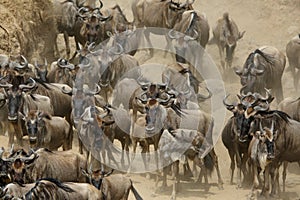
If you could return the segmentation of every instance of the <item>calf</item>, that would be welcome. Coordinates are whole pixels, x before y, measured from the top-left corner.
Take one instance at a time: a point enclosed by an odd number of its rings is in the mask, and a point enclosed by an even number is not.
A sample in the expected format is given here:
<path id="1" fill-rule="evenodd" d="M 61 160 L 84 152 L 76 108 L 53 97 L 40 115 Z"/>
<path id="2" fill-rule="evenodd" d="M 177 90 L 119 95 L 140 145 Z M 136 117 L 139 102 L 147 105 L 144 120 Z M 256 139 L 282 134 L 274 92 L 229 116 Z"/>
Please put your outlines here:
<path id="1" fill-rule="evenodd" d="M 71 149 L 73 136 L 70 131 L 71 128 L 68 122 L 63 117 L 52 116 L 45 112 L 32 110 L 28 112 L 30 113 L 25 113 L 24 119 L 27 132 L 28 132 L 30 144 L 31 147 L 39 148 L 44 147 L 50 150 L 57 150 L 61 145 L 63 148 L 63 150 L 67 150 Z"/>
<path id="2" fill-rule="evenodd" d="M 78 153 L 76 153 L 70 150 L 68 151 L 52 151 L 42 148 L 35 151 L 30 154 L 25 156 L 21 155 L 12 159 L 12 167 L 10 174 L 13 182 L 22 183 L 31 183 L 39 179 L 44 178 L 54 178 L 60 181 L 85 182 L 85 177 L 81 173 L 81 168 L 86 169 L 87 162 L 84 156 Z"/>
<path id="3" fill-rule="evenodd" d="M 119 199 L 126 200 L 128 199 L 128 196 L 131 189 L 134 195 L 137 200 L 142 200 L 142 198 L 138 193 L 134 187 L 132 183 L 132 180 L 128 178 L 121 174 L 115 174 L 111 175 L 113 171 L 106 173 L 100 170 L 86 172 L 85 170 L 82 170 L 82 173 L 87 177 L 88 177 L 90 184 L 94 185 L 97 188 L 103 193 L 107 200 Z"/>

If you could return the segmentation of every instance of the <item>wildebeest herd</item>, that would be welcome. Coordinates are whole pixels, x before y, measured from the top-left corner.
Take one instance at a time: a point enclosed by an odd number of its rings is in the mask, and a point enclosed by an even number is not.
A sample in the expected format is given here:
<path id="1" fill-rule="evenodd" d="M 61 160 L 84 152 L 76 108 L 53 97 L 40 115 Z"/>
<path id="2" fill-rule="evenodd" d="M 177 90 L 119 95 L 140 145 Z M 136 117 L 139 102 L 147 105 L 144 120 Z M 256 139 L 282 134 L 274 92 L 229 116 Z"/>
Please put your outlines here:
<path id="1" fill-rule="evenodd" d="M 128 21 L 119 5 L 107 9 L 100 0 L 52 0 L 57 34 L 63 33 L 65 42 L 65 58 L 58 57 L 56 61 L 48 64 L 46 57 L 42 64 L 36 61 L 32 64 L 22 55 L 0 55 L 0 111 L 2 132 L 9 136 L 8 149 L 0 148 L 0 199 L 128 199 L 130 189 L 136 199 L 143 199 L 142 195 L 134 188 L 133 180 L 122 174 L 113 172 L 119 169 L 133 170 L 137 148 L 140 144 L 145 172 L 149 172 L 149 155 L 154 152 L 154 161 L 157 169 L 155 186 L 162 177 L 162 187 L 166 187 L 169 173 L 173 174 L 173 185 L 171 199 L 175 199 L 178 191 L 181 177 L 179 171 L 182 162 L 185 176 L 198 176 L 194 178 L 201 182 L 203 177 L 207 187 L 209 174 L 216 168 L 219 189 L 223 189 L 223 183 L 216 153 L 210 139 L 214 133 L 214 119 L 211 114 L 203 110 L 202 106 L 214 95 L 208 88 L 203 88 L 202 80 L 192 63 L 200 61 L 204 53 L 195 51 L 194 44 L 204 47 L 208 44 L 216 44 L 219 50 L 222 74 L 229 69 L 240 77 L 241 88 L 237 93 L 237 102 L 230 102 L 229 94 L 223 98 L 223 105 L 233 115 L 226 123 L 221 134 L 221 138 L 231 160 L 231 184 L 233 184 L 235 165 L 238 171 L 238 187 L 252 186 L 248 199 L 256 199 L 258 193 L 266 198 L 279 195 L 286 190 L 285 185 L 288 162 L 299 162 L 300 157 L 299 108 L 300 99 L 284 98 L 281 79 L 287 62 L 294 76 L 294 87 L 298 89 L 298 82 L 300 71 L 300 34 L 287 41 L 286 54 L 271 46 L 262 46 L 250 52 L 242 68 L 232 68 L 234 53 L 238 41 L 243 38 L 246 31 L 240 31 L 228 12 L 224 13 L 212 29 L 213 36 L 209 37 L 210 27 L 205 14 L 193 9 L 194 0 L 179 1 L 167 0 L 133 0 L 132 5 L 133 22 Z M 133 57 L 146 38 L 149 52 L 147 60 L 155 54 L 149 33 L 157 34 L 165 36 L 167 50 L 174 49 L 174 62 L 168 65 L 162 70 L 160 83 L 150 81 L 142 72 L 140 61 Z M 113 145 L 115 139 L 120 141 L 122 149 L 121 157 L 116 157 L 117 146 Z M 74 37 L 76 50 L 72 56 L 68 37 Z M 78 138 L 79 152 L 72 150 L 73 137 Z M 279 180 L 279 168 L 283 164 L 283 182 L 281 191 Z M 270 106 L 275 99 L 279 105 L 277 110 Z M 57 44 L 53 43 L 58 54 Z M 193 171 L 189 166 L 193 162 Z M 197 166 L 201 169 L 198 175 Z M 115 170 L 109 166 L 116 166 Z"/>

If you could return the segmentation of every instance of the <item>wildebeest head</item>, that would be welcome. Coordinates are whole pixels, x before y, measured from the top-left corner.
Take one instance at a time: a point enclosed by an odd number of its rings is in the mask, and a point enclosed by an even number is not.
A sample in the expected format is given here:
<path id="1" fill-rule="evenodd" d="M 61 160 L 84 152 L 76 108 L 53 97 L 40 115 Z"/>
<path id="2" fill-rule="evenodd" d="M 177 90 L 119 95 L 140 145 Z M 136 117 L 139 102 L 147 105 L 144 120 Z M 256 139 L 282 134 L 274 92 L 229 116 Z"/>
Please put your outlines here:
<path id="1" fill-rule="evenodd" d="M 112 18 L 110 14 L 107 16 L 103 16 L 99 9 L 90 10 L 89 12 L 86 12 L 83 16 L 80 12 L 81 9 L 79 9 L 78 14 L 79 12 L 79 17 L 84 21 L 84 25 L 81 28 L 80 34 L 86 38 L 86 41 L 90 44 L 94 42 L 98 44 L 99 43 L 100 43 L 102 38 L 101 38 L 103 34 L 102 31 L 103 22 Z"/>
<path id="2" fill-rule="evenodd" d="M 30 155 L 26 156 L 20 155 L 15 156 L 17 157 L 12 157 L 13 161 L 10 173 L 13 182 L 16 182 L 20 184 L 24 184 L 26 181 L 26 170 L 33 165 L 35 161 L 39 156 L 34 152 Z"/>
<path id="3" fill-rule="evenodd" d="M 251 92 L 262 92 L 265 85 L 266 80 L 262 80 L 258 77 L 262 77 L 266 72 L 265 64 L 269 63 L 271 64 L 273 63 L 272 58 L 261 51 L 261 50 L 257 49 L 254 52 L 250 53 L 244 64 L 243 68 L 239 70 L 235 68 L 235 72 L 240 78 L 241 85 L 242 85 L 244 89 L 242 90 L 246 93 Z"/>
<path id="4" fill-rule="evenodd" d="M 2 187 L 9 183 L 11 181 L 9 175 L 9 171 L 10 173 L 12 161 L 10 159 L 6 159 L 2 158 L 2 156 L 4 152 L 4 148 L 2 146 L 0 149 L 0 187 Z"/>
<path id="5" fill-rule="evenodd" d="M 81 169 L 83 175 L 85 175 L 88 179 L 89 183 L 96 187 L 96 188 L 100 190 L 102 182 L 103 182 L 103 178 L 107 177 L 112 174 L 114 170 L 113 169 L 109 172 L 105 172 L 100 169 L 99 170 L 95 170 L 89 169 L 88 172 L 83 169 Z"/>
<path id="6" fill-rule="evenodd" d="M 233 130 L 234 128 L 234 133 L 238 138 L 240 142 L 244 142 L 249 141 L 250 137 L 249 132 L 251 124 L 252 120 L 253 122 L 253 117 L 249 118 L 246 118 L 244 112 L 245 114 L 245 108 L 243 104 L 239 103 L 234 103 L 232 104 L 226 103 L 226 99 L 227 99 L 229 95 L 228 95 L 223 99 L 223 103 L 227 109 L 233 113 L 234 121 L 234 125 Z"/>
<path id="7" fill-rule="evenodd" d="M 31 77 L 30 79 L 30 83 L 26 84 L 20 84 L 15 91 L 13 88 L 13 85 L 9 83 L 0 83 L 0 87 L 4 88 L 5 90 L 5 95 L 7 100 L 8 110 L 8 120 L 14 121 L 18 119 L 18 112 L 22 110 L 19 109 L 22 108 L 23 105 L 25 92 L 29 91 L 35 88 L 36 87 L 36 83 Z"/>
<path id="8" fill-rule="evenodd" d="M 55 82 L 59 83 L 66 84 L 72 87 L 73 85 L 73 83 L 76 77 L 76 73 L 75 66 L 67 60 L 65 59 L 59 58 L 56 63 L 57 63 L 57 67 L 55 73 Z"/>
<path id="9" fill-rule="evenodd" d="M 172 0 L 171 1 L 167 1 L 166 6 L 165 13 L 162 15 L 166 17 L 166 23 L 167 27 L 165 28 L 171 28 L 173 27 L 175 22 L 176 22 L 178 18 L 181 18 L 182 13 L 187 10 L 191 10 L 192 9 L 192 5 L 194 2 L 194 0 L 191 1 L 187 0 L 186 2 L 182 3 L 173 2 Z"/>
<path id="10" fill-rule="evenodd" d="M 45 64 L 40 64 L 36 61 L 35 60 L 35 64 L 36 76 L 37 78 L 44 82 L 47 82 L 47 78 L 46 78 L 48 73 L 47 66 L 48 66 L 46 57 L 44 63 Z"/>
<path id="11" fill-rule="evenodd" d="M 29 138 L 29 140 L 31 148 L 38 147 L 41 145 L 44 138 L 45 132 L 45 123 L 44 119 L 52 120 L 51 119 L 51 115 L 41 111 L 31 110 L 27 113 L 24 113 L 23 119 L 25 122 L 25 127 L 26 127 Z"/>
<path id="12" fill-rule="evenodd" d="M 96 85 L 96 89 L 95 90 L 91 90 L 85 87 L 81 88 L 78 89 L 74 87 L 71 93 L 73 93 L 72 100 L 72 105 L 73 111 L 72 111 L 74 123 L 75 123 L 76 126 L 81 116 L 84 112 L 85 108 L 89 106 L 90 105 L 94 105 L 95 103 L 94 99 L 95 99 L 94 95 L 98 94 L 100 91 L 100 86 Z"/>
<path id="13" fill-rule="evenodd" d="M 257 112 L 264 111 L 268 111 L 270 106 L 270 104 L 274 99 L 269 90 L 266 89 L 266 97 L 263 97 L 261 94 L 257 93 L 253 93 L 249 92 L 245 95 L 242 87 L 241 91 L 241 95 L 238 95 L 239 98 L 241 103 L 242 103 L 245 108 L 245 117 L 248 118 L 255 115 Z"/>
<path id="14" fill-rule="evenodd" d="M 145 105 L 146 115 L 146 128 L 145 126 L 146 133 L 150 134 L 159 133 L 162 129 L 167 116 L 167 112 L 165 107 L 170 107 L 174 108 L 175 112 L 180 112 L 180 108 L 177 107 L 174 103 L 174 101 L 175 95 L 169 91 L 166 85 L 152 84 L 148 85 L 150 86 L 142 86 L 143 92 L 138 99 L 141 103 Z"/>

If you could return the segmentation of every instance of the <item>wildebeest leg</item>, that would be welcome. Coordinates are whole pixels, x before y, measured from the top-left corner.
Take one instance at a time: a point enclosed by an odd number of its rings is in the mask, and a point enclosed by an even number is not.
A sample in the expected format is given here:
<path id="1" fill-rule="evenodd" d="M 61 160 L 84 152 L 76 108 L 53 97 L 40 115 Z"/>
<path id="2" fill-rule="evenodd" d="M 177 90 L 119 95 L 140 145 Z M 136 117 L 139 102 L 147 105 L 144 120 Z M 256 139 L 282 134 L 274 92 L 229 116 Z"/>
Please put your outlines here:
<path id="1" fill-rule="evenodd" d="M 243 184 L 246 184 L 249 180 L 249 174 L 247 170 L 246 164 L 247 164 L 248 157 L 247 153 L 244 153 L 242 157 L 241 164 L 241 168 L 243 175 Z"/>
<path id="2" fill-rule="evenodd" d="M 264 196 L 265 196 L 266 199 L 269 199 L 269 192 L 270 188 L 269 181 L 270 169 L 269 165 L 267 165 L 264 171 L 264 182 L 261 194 Z"/>
<path id="3" fill-rule="evenodd" d="M 68 34 L 65 30 L 63 34 L 64 35 L 64 39 L 66 47 L 66 56 L 68 60 L 70 57 L 70 51 L 69 36 Z"/>
<path id="4" fill-rule="evenodd" d="M 218 158 L 216 154 L 215 153 L 214 149 L 211 149 L 213 150 L 209 153 L 213 155 L 212 156 L 214 160 L 214 164 L 217 172 L 218 180 L 218 187 L 219 189 L 223 189 L 223 182 L 220 171 L 218 163 Z"/>
<path id="5" fill-rule="evenodd" d="M 125 139 L 125 147 L 126 155 L 128 163 L 129 164 L 130 163 L 129 150 L 130 139 L 131 138 L 127 137 Z"/>
<path id="6" fill-rule="evenodd" d="M 148 156 L 149 156 L 148 154 L 150 153 L 149 149 L 149 145 L 146 139 L 142 142 L 144 143 L 143 146 L 141 154 L 143 161 L 146 173 L 146 178 L 149 179 L 150 179 L 150 177 L 148 165 Z"/>
<path id="7" fill-rule="evenodd" d="M 129 163 L 129 165 L 127 173 L 130 173 L 131 168 L 133 163 L 133 161 L 135 158 L 136 150 L 137 146 L 137 142 L 138 142 L 137 138 L 133 137 L 131 137 L 133 148 L 133 153 L 131 159 Z"/>
<path id="8" fill-rule="evenodd" d="M 193 174 L 191 169 L 189 165 L 188 159 L 186 157 L 186 160 L 184 164 L 183 163 L 184 172 L 184 176 L 187 177 L 193 177 Z"/>
<path id="9" fill-rule="evenodd" d="M 251 164 L 253 172 L 252 176 L 253 174 L 253 179 L 252 188 L 251 190 L 250 199 L 254 199 L 255 197 L 256 195 L 257 197 L 257 190 L 259 186 L 259 182 L 258 178 L 259 174 L 258 175 L 257 165 L 256 165 L 253 163 Z"/>
<path id="10" fill-rule="evenodd" d="M 17 142 L 18 145 L 23 146 L 23 142 L 22 138 L 23 136 L 22 130 L 20 126 L 19 122 L 10 122 L 12 123 L 14 128 L 14 132 L 16 136 Z M 14 135 L 13 133 L 11 138 L 9 138 L 9 146 L 11 146 L 14 142 Z"/>
<path id="11" fill-rule="evenodd" d="M 283 184 L 283 192 L 285 192 L 285 186 L 287 171 L 288 163 L 289 162 L 285 161 L 283 163 L 283 170 L 282 174 Z"/>
<path id="12" fill-rule="evenodd" d="M 230 184 L 232 185 L 233 184 L 233 180 L 235 168 L 235 155 L 234 151 L 232 151 L 228 150 L 229 155 L 230 157 L 231 163 L 230 167 L 231 173 Z"/>
<path id="13" fill-rule="evenodd" d="M 238 151 L 236 154 L 236 161 L 238 170 L 237 171 L 237 187 L 240 188 L 241 188 L 242 185 L 241 180 L 242 166 L 241 168 L 242 163 L 241 165 L 242 162 L 241 159 L 242 161 L 241 156 L 242 156 Z"/>
<path id="14" fill-rule="evenodd" d="M 173 177 L 174 175 L 173 179 L 174 177 L 173 182 L 174 180 L 173 185 L 173 189 L 171 197 L 172 200 L 175 200 L 176 199 L 176 195 L 178 191 L 179 187 L 179 161 L 175 161 L 172 165 Z"/>
<path id="15" fill-rule="evenodd" d="M 223 73 L 225 72 L 225 64 L 224 49 L 224 45 L 220 44 L 218 45 L 220 58 L 221 62 L 221 65 Z"/>

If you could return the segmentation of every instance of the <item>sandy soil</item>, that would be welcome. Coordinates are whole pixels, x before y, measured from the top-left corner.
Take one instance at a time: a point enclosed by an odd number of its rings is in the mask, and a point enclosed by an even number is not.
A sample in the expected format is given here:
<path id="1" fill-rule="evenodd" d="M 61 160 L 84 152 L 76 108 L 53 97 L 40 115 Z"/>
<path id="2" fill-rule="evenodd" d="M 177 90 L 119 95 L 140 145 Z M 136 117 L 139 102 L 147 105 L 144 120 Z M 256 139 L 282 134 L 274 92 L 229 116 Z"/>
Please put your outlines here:
<path id="1" fill-rule="evenodd" d="M 245 30 L 246 32 L 243 39 L 239 42 L 235 56 L 233 66 L 242 66 L 249 53 L 259 47 L 265 45 L 274 46 L 285 53 L 285 46 L 290 39 L 300 32 L 300 19 L 299 15 L 300 7 L 300 0 L 278 0 L 274 1 L 266 0 L 255 0 L 251 1 L 233 0 L 221 0 L 200 1 L 196 0 L 194 4 L 194 8 L 206 14 L 211 27 L 213 27 L 217 19 L 222 16 L 225 11 L 228 11 L 230 15 L 237 23 L 241 31 Z M 250 188 L 237 189 L 235 185 L 229 185 L 229 171 L 230 161 L 226 150 L 221 141 L 218 142 L 215 148 L 218 156 L 221 171 L 224 182 L 224 190 L 219 190 L 217 186 L 217 179 L 215 171 L 209 181 L 209 191 L 205 193 L 203 185 L 199 184 L 195 184 L 192 180 L 188 181 L 182 181 L 181 188 L 177 198 L 189 200 L 196 199 L 209 199 L 213 200 L 226 199 L 246 199 L 250 191 Z M 16 15 L 17 12 L 26 13 L 25 20 L 30 14 L 32 1 L 25 1 L 31 3 L 19 10 L 15 4 L 15 1 L 0 0 L 0 25 L 4 26 L 10 32 L 11 38 L 12 49 L 16 49 L 20 48 L 16 40 L 17 35 L 15 32 L 21 28 L 26 26 L 19 21 L 22 15 Z M 135 186 L 144 199 L 158 199 L 160 200 L 169 199 L 172 189 L 169 182 L 169 186 L 164 190 L 153 195 L 155 181 L 154 176 L 147 180 L 144 174 L 130 174 Z M 300 168 L 296 165 L 291 165 L 287 174 L 286 192 L 282 195 L 280 199 L 287 200 L 293 200 L 300 199 Z M 228 72 L 226 79 L 225 86 L 228 93 L 236 94 L 239 90 L 240 86 L 237 76 L 232 72 Z M 104 0 L 104 7 L 110 7 L 118 3 L 130 21 L 132 20 L 131 5 L 130 1 L 116 0 Z M 285 72 L 283 77 L 284 97 L 292 96 L 294 97 L 298 96 L 293 87 L 290 72 Z M 0 51 L 6 53 L 8 52 L 7 36 L 5 36 L 3 30 L 0 30 Z M 219 67 L 219 59 L 217 47 L 213 45 L 207 47 L 207 51 L 211 56 Z M 171 61 L 161 57 L 158 51 L 153 58 L 146 63 L 156 62 L 163 63 L 168 63 Z M 7 146 L 7 137 L 0 135 L 0 146 Z M 64 44 L 60 37 L 61 43 L 58 48 L 62 49 Z M 26 5 L 26 3 L 22 4 L 18 2 L 18 6 Z M 228 111 L 226 118 L 231 115 Z M 131 194 L 129 199 L 134 199 Z M 76 144 L 74 150 L 78 150 Z"/>

